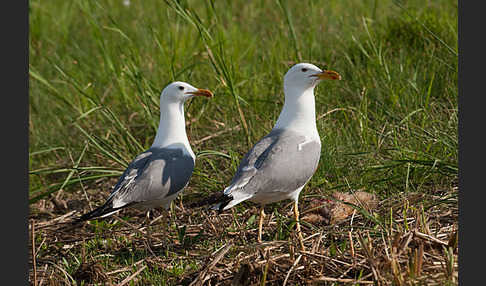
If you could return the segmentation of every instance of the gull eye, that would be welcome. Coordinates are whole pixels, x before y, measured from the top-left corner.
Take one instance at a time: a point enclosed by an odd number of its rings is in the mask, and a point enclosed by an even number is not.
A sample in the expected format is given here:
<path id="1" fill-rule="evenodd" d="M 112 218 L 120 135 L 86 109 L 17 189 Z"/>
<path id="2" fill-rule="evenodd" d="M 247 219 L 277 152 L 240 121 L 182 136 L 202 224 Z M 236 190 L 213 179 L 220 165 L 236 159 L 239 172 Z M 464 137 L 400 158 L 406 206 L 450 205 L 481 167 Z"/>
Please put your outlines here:
<path id="1" fill-rule="evenodd" d="M 180 90 L 184 90 L 184 87 L 182 86 L 178 86 L 179 91 Z"/>
<path id="2" fill-rule="evenodd" d="M 305 73 L 306 72 L 309 70 L 306 68 L 302 68 L 301 71 Z"/>

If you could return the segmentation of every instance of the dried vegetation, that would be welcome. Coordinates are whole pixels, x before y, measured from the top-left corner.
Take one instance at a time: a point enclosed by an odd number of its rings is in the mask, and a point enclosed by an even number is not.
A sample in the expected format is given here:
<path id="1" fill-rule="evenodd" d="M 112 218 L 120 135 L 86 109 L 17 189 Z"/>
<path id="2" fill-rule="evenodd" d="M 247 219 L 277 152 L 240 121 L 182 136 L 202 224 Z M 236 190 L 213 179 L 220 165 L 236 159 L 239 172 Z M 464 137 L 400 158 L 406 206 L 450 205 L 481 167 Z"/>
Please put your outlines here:
<path id="1" fill-rule="evenodd" d="M 74 202 L 62 196 L 45 201 L 44 210 L 30 216 L 30 230 L 35 243 L 30 245 L 35 258 L 30 260 L 30 280 L 37 285 L 93 284 L 124 285 L 131 283 L 141 285 L 154 283 L 144 275 L 144 271 L 165 273 L 166 283 L 170 285 L 423 285 L 456 285 L 458 276 L 457 253 L 458 246 L 457 203 L 457 187 L 449 192 L 437 192 L 436 196 L 413 193 L 397 195 L 380 201 L 375 196 L 365 192 L 335 193 L 327 199 L 304 199 L 301 203 L 306 251 L 299 251 L 290 205 L 280 204 L 281 208 L 265 218 L 263 244 L 257 244 L 255 218 L 258 214 L 257 206 L 249 203 L 237 216 L 235 210 L 221 214 L 203 208 L 189 209 L 179 199 L 170 212 L 155 210 L 149 220 L 144 213 L 129 209 L 118 215 L 128 215 L 129 219 L 117 216 L 97 222 L 87 223 L 75 228 L 70 226 L 69 221 L 79 214 L 76 210 L 68 211 L 62 207 Z M 133 256 L 133 265 L 117 264 L 117 256 Z M 183 271 L 176 272 L 182 266 Z"/>

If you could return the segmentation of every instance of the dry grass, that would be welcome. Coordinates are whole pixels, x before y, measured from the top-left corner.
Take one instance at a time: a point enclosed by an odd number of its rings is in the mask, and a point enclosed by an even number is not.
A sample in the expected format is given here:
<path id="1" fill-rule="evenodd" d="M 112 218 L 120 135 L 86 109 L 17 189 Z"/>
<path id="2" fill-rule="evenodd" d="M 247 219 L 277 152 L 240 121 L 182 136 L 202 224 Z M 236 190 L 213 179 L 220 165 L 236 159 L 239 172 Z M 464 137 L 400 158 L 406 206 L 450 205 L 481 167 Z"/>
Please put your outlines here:
<path id="1" fill-rule="evenodd" d="M 177 275 L 165 275 L 166 283 L 170 285 L 302 285 L 307 284 L 342 285 L 456 285 L 458 276 L 457 253 L 458 245 L 457 240 L 458 222 L 457 187 L 448 192 L 439 192 L 435 195 L 415 194 L 400 194 L 383 200 L 368 212 L 358 206 L 351 215 L 335 224 L 326 224 L 327 220 L 320 220 L 315 200 L 304 198 L 300 204 L 304 215 L 303 223 L 306 251 L 299 251 L 297 237 L 293 231 L 286 240 L 277 240 L 278 220 L 272 213 L 264 221 L 264 244 L 256 244 L 256 228 L 250 223 L 252 216 L 258 214 L 257 206 L 250 204 L 235 220 L 232 212 L 226 212 L 220 215 L 213 211 L 185 207 L 179 199 L 170 213 L 154 210 L 151 220 L 147 221 L 144 213 L 134 210 L 127 210 L 120 215 L 129 215 L 131 219 L 110 218 L 105 220 L 108 224 L 101 227 L 95 223 L 85 224 L 78 228 L 69 228 L 67 223 L 78 214 L 74 211 L 69 211 L 62 206 L 76 208 L 76 201 L 64 194 L 44 202 L 44 206 L 35 206 L 39 211 L 31 216 L 30 231 L 36 242 L 29 241 L 36 258 L 30 260 L 30 281 L 35 285 L 55 285 L 100 283 L 108 285 L 151 284 L 153 280 L 142 273 L 158 271 L 169 273 L 180 263 L 196 265 L 191 271 L 187 266 Z M 291 209 L 288 205 L 279 210 L 286 219 L 286 227 L 293 228 Z M 116 256 L 126 256 L 130 252 L 134 261 L 132 265 L 117 264 Z"/>

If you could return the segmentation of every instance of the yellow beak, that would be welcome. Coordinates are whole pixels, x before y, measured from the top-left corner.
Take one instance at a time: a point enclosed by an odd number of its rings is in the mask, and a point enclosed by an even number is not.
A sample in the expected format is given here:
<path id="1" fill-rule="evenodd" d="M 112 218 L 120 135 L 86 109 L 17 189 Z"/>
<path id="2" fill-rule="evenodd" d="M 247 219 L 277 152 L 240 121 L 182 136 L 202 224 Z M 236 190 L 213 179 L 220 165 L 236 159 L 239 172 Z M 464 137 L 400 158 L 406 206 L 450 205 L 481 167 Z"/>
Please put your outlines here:
<path id="1" fill-rule="evenodd" d="M 191 92 L 186 92 L 186 94 L 189 94 L 195 96 L 202 96 L 210 98 L 213 97 L 213 93 L 211 91 L 204 89 L 198 89 L 197 91 Z"/>
<path id="2" fill-rule="evenodd" d="M 337 80 L 341 80 L 341 75 L 338 73 L 334 71 L 330 70 L 325 70 L 321 72 L 310 76 L 317 77 L 321 80 L 326 79 Z"/>

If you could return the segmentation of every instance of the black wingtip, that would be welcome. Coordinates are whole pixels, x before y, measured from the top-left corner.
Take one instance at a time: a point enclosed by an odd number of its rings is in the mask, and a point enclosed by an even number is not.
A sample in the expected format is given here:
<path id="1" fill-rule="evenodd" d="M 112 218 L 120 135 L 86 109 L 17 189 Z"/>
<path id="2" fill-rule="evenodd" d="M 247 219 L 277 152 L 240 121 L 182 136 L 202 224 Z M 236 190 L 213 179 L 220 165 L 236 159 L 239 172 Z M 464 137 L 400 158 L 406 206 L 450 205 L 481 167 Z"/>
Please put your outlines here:
<path id="1" fill-rule="evenodd" d="M 215 193 L 201 200 L 189 204 L 189 208 L 195 208 L 204 206 L 208 205 L 212 205 L 212 209 L 218 210 L 218 213 L 220 213 L 224 210 L 222 209 L 234 198 L 230 195 L 226 195 L 223 193 Z"/>
<path id="2" fill-rule="evenodd" d="M 202 199 L 189 204 L 188 208 L 196 208 L 208 205 L 212 205 L 213 204 L 218 203 L 223 195 L 222 193 L 215 193 L 211 195 Z"/>
<path id="3" fill-rule="evenodd" d="M 85 221 L 102 216 L 104 214 L 109 212 L 111 208 L 106 208 L 103 206 L 94 210 L 82 215 L 82 216 L 77 219 L 81 222 Z"/>
<path id="4" fill-rule="evenodd" d="M 221 214 L 226 206 L 233 200 L 233 197 L 230 195 L 226 195 L 226 194 L 220 199 L 219 204 L 218 213 Z"/>
<path id="5" fill-rule="evenodd" d="M 111 205 L 111 200 L 103 205 L 81 216 L 73 221 L 73 224 L 78 224 L 82 222 L 101 217 L 101 216 L 116 212 L 118 210 L 127 206 L 129 205 L 121 206 L 123 207 L 113 208 Z"/>
<path id="6" fill-rule="evenodd" d="M 105 213 L 104 210 L 109 210 L 109 208 L 104 208 L 106 207 L 102 206 L 94 210 L 84 214 L 74 220 L 72 224 L 78 224 L 101 216 Z M 105 212 L 108 213 L 109 211 Z"/>

